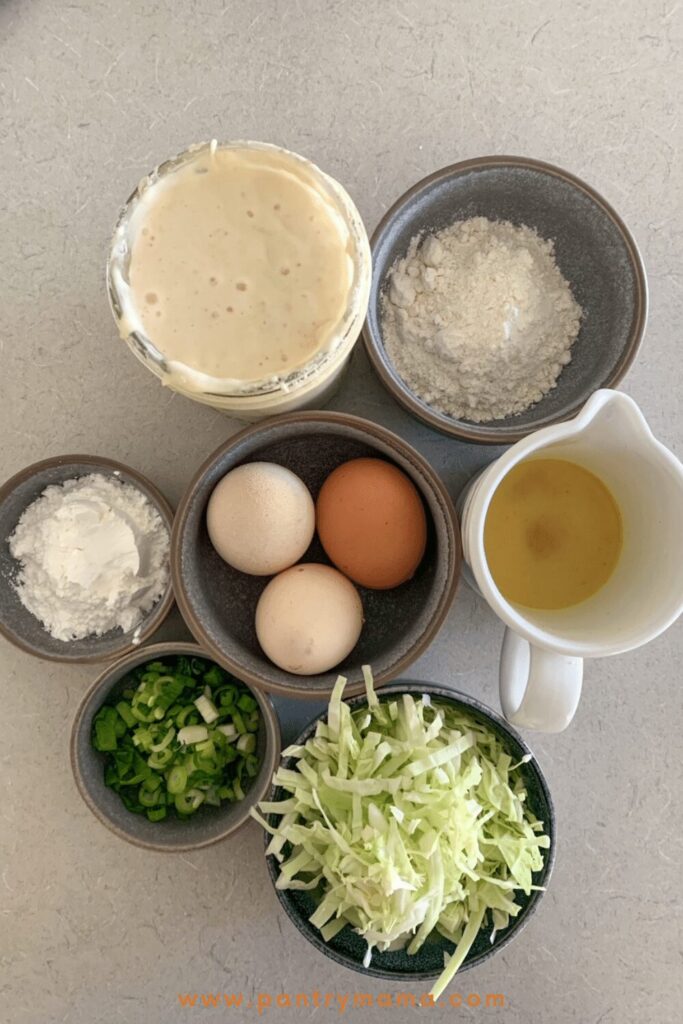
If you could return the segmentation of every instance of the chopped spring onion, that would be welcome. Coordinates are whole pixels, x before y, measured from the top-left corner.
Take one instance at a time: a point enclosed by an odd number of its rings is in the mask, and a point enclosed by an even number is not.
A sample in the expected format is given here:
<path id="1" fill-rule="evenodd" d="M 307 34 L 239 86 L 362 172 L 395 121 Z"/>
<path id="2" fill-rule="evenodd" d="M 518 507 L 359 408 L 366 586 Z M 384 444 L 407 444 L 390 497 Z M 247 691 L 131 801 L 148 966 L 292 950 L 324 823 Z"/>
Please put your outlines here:
<path id="1" fill-rule="evenodd" d="M 176 733 L 176 728 L 170 727 L 162 741 L 158 743 L 151 743 L 149 747 L 150 751 L 155 752 L 159 752 L 166 749 L 172 741 Z"/>
<path id="2" fill-rule="evenodd" d="M 220 716 L 210 697 L 204 693 L 193 702 L 206 723 L 210 724 L 215 721 Z M 210 688 L 206 687 L 205 690 Z"/>
<path id="3" fill-rule="evenodd" d="M 177 765 L 170 769 L 167 778 L 167 784 L 168 792 L 174 795 L 182 794 L 186 788 L 188 772 L 182 765 Z"/>
<path id="4" fill-rule="evenodd" d="M 241 752 L 249 755 L 255 751 L 256 743 L 256 739 L 253 733 L 246 733 L 238 737 L 236 745 L 236 749 Z"/>
<path id="5" fill-rule="evenodd" d="M 310 920 L 328 942 L 347 924 L 367 941 L 366 966 L 374 952 L 404 947 L 409 955 L 417 953 L 432 932 L 438 932 L 456 946 L 432 992 L 435 999 L 445 990 L 466 957 L 489 915 L 493 930 L 505 928 L 522 908 L 514 901 L 515 889 L 528 894 L 537 887 L 532 876 L 542 869 L 550 840 L 527 806 L 523 777 L 499 738 L 486 725 L 449 704 L 405 694 L 378 700 L 368 668 L 365 674 L 367 706 L 353 712 L 342 700 L 345 678 L 338 678 L 329 705 L 327 720 L 318 722 L 315 736 L 283 753 L 297 760 L 293 768 L 280 767 L 273 778 L 285 796 L 250 811 L 272 837 L 266 852 L 280 861 L 278 889 L 308 889 L 320 892 L 320 901 Z M 277 826 L 264 819 L 261 814 L 281 816 Z"/>
<path id="6" fill-rule="evenodd" d="M 184 819 L 195 813 L 202 804 L 218 806 L 225 800 L 233 802 L 244 798 L 245 792 L 260 770 L 260 759 L 256 751 L 261 718 L 257 701 L 247 689 L 217 666 L 201 659 L 178 657 L 142 664 L 126 677 L 117 703 L 104 705 L 93 718 L 92 745 L 105 755 L 104 782 L 118 793 L 128 810 L 145 815 L 151 821 L 161 821 L 170 815 Z"/>
<path id="7" fill-rule="evenodd" d="M 131 728 L 136 724 L 136 720 L 132 714 L 130 705 L 126 701 L 122 701 L 116 704 L 115 708 L 125 723 L 127 727 Z"/>
<path id="8" fill-rule="evenodd" d="M 175 796 L 175 806 L 177 811 L 182 814 L 190 814 L 194 813 L 205 799 L 206 793 L 197 787 L 189 790 L 185 793 L 181 793 Z"/>
<path id="9" fill-rule="evenodd" d="M 208 740 L 209 733 L 207 728 L 202 725 L 190 725 L 181 729 L 178 734 L 178 739 L 181 744 L 189 745 L 198 744 Z"/>
<path id="10" fill-rule="evenodd" d="M 228 739 L 234 739 L 238 734 L 236 729 L 234 725 L 230 724 L 223 725 L 219 725 L 216 729 L 220 732 Z"/>

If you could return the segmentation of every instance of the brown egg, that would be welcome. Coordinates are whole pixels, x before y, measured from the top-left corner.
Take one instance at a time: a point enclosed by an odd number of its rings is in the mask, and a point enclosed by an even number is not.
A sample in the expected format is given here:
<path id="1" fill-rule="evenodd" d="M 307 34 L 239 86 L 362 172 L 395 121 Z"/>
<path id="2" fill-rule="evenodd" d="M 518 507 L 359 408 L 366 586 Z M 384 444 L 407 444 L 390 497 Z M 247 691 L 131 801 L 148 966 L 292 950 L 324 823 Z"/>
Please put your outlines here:
<path id="1" fill-rule="evenodd" d="M 426 547 L 427 527 L 425 511 L 418 491 L 408 476 L 391 463 L 376 458 L 358 458 L 339 466 L 326 480 L 317 499 L 316 510 L 316 523 L 319 536 L 326 553 L 335 566 L 356 583 L 371 589 L 391 589 L 411 578 L 421 562 Z"/>

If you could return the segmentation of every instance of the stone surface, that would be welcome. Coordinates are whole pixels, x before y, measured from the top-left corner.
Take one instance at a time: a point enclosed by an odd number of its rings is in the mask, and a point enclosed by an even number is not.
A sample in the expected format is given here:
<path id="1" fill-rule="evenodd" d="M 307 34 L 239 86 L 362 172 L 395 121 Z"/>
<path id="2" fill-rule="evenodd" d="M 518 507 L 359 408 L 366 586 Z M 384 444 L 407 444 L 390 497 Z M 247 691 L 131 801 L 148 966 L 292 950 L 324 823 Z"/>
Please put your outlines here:
<path id="1" fill-rule="evenodd" d="M 624 383 L 664 442 L 680 446 L 681 168 L 677 144 L 682 10 L 675 0 L 563 3 L 559 0 L 467 3 L 462 0 L 254 0 L 250 3 L 177 0 L 6 1 L 0 7 L 0 220 L 2 231 L 0 290 L 0 477 L 41 457 L 72 451 L 103 453 L 135 465 L 176 502 L 201 460 L 238 427 L 235 422 L 165 391 L 116 338 L 104 290 L 104 256 L 117 209 L 144 171 L 193 140 L 250 136 L 283 144 L 310 156 L 347 186 L 370 227 L 407 186 L 440 165 L 489 152 L 526 154 L 558 163 L 594 184 L 620 211 L 641 245 L 651 288 L 651 316 L 641 356 Z M 0 1019 L 11 1024 L 172 1024 L 192 1018 L 177 993 L 244 993 L 244 1009 L 195 1011 L 200 1019 L 254 1020 L 258 992 L 272 996 L 271 1020 L 334 1019 L 341 1008 L 277 1009 L 277 993 L 383 993 L 387 984 L 367 982 L 320 957 L 288 924 L 269 885 L 258 827 L 194 856 L 151 855 L 115 839 L 92 817 L 75 793 L 67 757 L 69 722 L 93 669 L 43 664 L 1 642 L 3 711 L 0 897 Z M 584 697 L 572 728 L 560 736 L 527 735 L 552 784 L 558 817 L 558 859 L 551 889 L 520 941 L 452 987 L 464 997 L 504 992 L 508 1006 L 471 1013 L 510 1024 L 613 1024 L 680 1020 L 681 988 L 681 637 L 681 623 L 644 650 L 588 665 Z M 455 686 L 494 705 L 501 627 L 483 603 L 463 586 L 441 635 L 410 674 Z M 333 406 L 374 418 L 410 439 L 438 468 L 453 493 L 497 451 L 457 444 L 415 423 L 384 395 L 360 351 Z M 291 734 L 318 706 L 280 704 Z M 379 1002 L 372 1010 L 345 1009 L 344 1018 L 373 1022 L 390 1018 Z M 435 1021 L 455 1020 L 459 1012 L 446 1006 L 427 1013 Z M 161 638 L 186 636 L 177 617 L 164 626 Z"/>

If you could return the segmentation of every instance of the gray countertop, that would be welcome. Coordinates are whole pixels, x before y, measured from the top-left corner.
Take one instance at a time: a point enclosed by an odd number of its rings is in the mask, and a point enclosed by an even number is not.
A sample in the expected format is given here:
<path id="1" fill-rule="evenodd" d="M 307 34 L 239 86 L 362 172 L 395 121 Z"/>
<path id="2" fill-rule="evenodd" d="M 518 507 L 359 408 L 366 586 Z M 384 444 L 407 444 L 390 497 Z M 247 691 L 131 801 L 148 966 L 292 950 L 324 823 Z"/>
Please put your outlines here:
<path id="1" fill-rule="evenodd" d="M 0 246 L 0 479 L 40 457 L 74 451 L 104 453 L 141 469 L 175 502 L 199 464 L 238 424 L 162 389 L 117 339 L 103 287 L 105 251 L 117 209 L 141 175 L 159 160 L 200 139 L 245 137 L 273 141 L 307 154 L 346 185 L 370 227 L 408 185 L 445 163 L 489 152 L 526 154 L 558 163 L 589 181 L 618 207 L 642 247 L 652 293 L 647 339 L 624 388 L 640 403 L 656 434 L 673 449 L 682 442 L 680 407 L 681 248 L 680 73 L 682 8 L 673 0 L 466 2 L 462 0 L 221 0 L 5 1 L 0 7 Z M 191 1019 L 258 1020 L 246 1002 L 268 993 L 274 1004 L 263 1020 L 330 1020 L 343 1015 L 335 1007 L 275 1008 L 277 994 L 370 992 L 375 998 L 389 987 L 342 970 L 308 946 L 283 915 L 268 881 L 259 829 L 254 824 L 226 843 L 189 856 L 159 856 L 130 847 L 102 829 L 75 792 L 66 755 L 71 716 L 94 670 L 42 664 L 1 641 L 3 710 L 0 895 L 0 1019 L 11 1024 L 169 1024 Z M 559 847 L 553 885 L 523 936 L 481 968 L 463 975 L 454 989 L 465 997 L 504 992 L 507 1008 L 469 1011 L 469 1016 L 521 1024 L 611 1024 L 680 1021 L 681 988 L 681 623 L 643 650 L 588 665 L 583 701 L 571 729 L 558 736 L 527 735 L 551 783 L 558 811 Z M 495 704 L 501 626 L 483 602 L 462 586 L 444 630 L 410 675 L 447 683 Z M 411 440 L 442 473 L 452 493 L 497 451 L 458 444 L 415 423 L 384 395 L 360 350 L 333 405 L 378 420 Z M 245 993 L 242 1010 L 182 1009 L 177 993 Z M 380 1002 L 373 1010 L 346 1009 L 343 1017 L 371 1022 L 389 1019 Z M 310 716 L 310 705 L 281 707 L 290 731 Z M 426 1010 L 431 1021 L 459 1020 L 457 1009 Z M 167 638 L 186 636 L 177 615 L 161 634 Z"/>

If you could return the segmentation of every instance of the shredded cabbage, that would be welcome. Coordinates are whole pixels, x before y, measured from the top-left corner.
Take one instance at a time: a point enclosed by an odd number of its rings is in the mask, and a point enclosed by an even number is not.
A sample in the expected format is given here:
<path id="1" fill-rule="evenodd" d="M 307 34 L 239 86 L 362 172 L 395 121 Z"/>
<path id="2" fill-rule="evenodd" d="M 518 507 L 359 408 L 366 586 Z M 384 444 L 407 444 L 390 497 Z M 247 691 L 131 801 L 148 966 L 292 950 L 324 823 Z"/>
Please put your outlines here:
<path id="1" fill-rule="evenodd" d="M 490 910 L 493 933 L 505 928 L 521 909 L 514 899 L 515 889 L 529 894 L 534 887 L 531 874 L 542 869 L 550 841 L 525 804 L 526 795 L 520 773 L 497 736 L 466 713 L 426 696 L 416 700 L 408 693 L 380 701 L 374 690 L 370 669 L 365 669 L 367 706 L 352 713 L 342 698 L 346 680 L 340 675 L 332 692 L 326 721 L 321 720 L 312 739 L 284 750 L 283 757 L 297 759 L 295 769 L 279 767 L 272 781 L 289 795 L 285 800 L 262 802 L 252 814 L 272 837 L 266 851 L 280 862 L 278 889 L 321 890 L 322 898 L 310 919 L 327 942 L 348 923 L 367 941 L 366 967 L 375 948 L 381 951 L 405 947 L 410 955 L 417 952 L 434 929 L 457 945 L 431 992 L 436 1000 L 463 962 Z M 261 815 L 281 815 L 278 827 L 272 827 Z"/>

